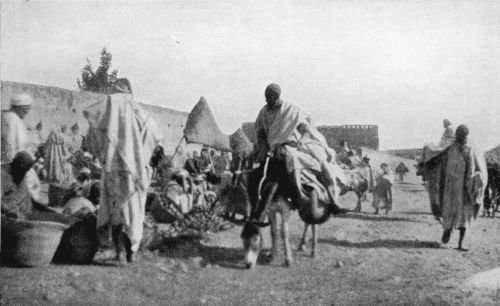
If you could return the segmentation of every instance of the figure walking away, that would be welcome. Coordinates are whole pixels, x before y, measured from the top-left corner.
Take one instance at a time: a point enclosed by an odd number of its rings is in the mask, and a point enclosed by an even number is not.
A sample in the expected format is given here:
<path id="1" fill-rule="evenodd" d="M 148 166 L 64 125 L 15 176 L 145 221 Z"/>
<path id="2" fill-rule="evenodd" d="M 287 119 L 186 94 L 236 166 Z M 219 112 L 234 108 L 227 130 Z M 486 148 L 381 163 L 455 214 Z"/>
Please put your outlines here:
<path id="1" fill-rule="evenodd" d="M 405 176 L 408 172 L 409 174 L 409 170 L 403 162 L 402 162 L 396 167 L 395 172 L 398 174 L 399 178 L 400 181 L 404 181 L 404 174 Z"/>

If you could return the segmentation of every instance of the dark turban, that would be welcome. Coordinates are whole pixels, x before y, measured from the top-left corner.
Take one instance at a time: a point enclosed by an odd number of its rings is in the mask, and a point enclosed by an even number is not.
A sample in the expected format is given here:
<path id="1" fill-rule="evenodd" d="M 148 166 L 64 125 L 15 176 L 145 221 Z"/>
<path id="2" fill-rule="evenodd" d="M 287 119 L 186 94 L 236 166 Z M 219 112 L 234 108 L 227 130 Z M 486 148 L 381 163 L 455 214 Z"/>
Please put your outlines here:
<path id="1" fill-rule="evenodd" d="M 280 86 L 274 83 L 271 83 L 271 84 L 267 86 L 265 92 L 265 96 L 268 97 L 272 95 L 276 97 L 277 98 L 279 98 L 281 94 L 281 90 Z"/>
<path id="2" fill-rule="evenodd" d="M 24 151 L 21 151 L 16 154 L 13 159 L 10 165 L 11 167 L 11 174 L 14 182 L 17 186 L 22 182 L 26 173 L 31 169 L 34 164 L 34 161 L 30 154 Z"/>
<path id="3" fill-rule="evenodd" d="M 458 140 L 462 141 L 466 139 L 469 134 L 469 130 L 467 126 L 464 124 L 462 124 L 458 126 L 455 133 L 457 140 Z"/>

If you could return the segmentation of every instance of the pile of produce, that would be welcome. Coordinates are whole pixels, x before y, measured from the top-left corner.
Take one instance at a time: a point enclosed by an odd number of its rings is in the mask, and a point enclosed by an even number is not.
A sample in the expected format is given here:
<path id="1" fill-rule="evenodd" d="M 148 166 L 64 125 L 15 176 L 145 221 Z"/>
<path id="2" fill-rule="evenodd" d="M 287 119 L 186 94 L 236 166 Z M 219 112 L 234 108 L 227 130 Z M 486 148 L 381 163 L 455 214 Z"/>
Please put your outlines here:
<path id="1" fill-rule="evenodd" d="M 176 216 L 176 220 L 168 224 L 155 222 L 151 215 L 146 215 L 143 243 L 143 247 L 150 249 L 156 249 L 165 247 L 168 242 L 177 239 L 198 239 L 203 238 L 206 233 L 215 233 L 229 228 L 233 225 L 222 217 L 222 208 L 215 202 L 210 208 L 202 207 L 195 207 L 185 214 L 181 214 L 174 204 L 170 204 L 167 198 L 162 195 L 159 195 L 164 202 L 166 207 L 170 207 L 169 211 Z"/>

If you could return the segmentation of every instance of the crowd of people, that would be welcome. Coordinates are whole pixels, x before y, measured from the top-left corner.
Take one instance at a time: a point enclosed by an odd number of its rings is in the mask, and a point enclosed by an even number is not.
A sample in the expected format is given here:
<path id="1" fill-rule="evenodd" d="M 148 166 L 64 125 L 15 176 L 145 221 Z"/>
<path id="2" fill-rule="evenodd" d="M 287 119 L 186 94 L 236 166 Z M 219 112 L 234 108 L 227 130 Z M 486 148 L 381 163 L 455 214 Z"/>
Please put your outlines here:
<path id="1" fill-rule="evenodd" d="M 193 151 L 191 156 L 189 152 L 183 168 L 191 174 L 202 174 L 213 173 L 219 175 L 230 169 L 231 156 L 226 152 L 219 152 L 219 154 L 213 149 L 209 151 L 209 147 L 202 147 L 199 157 L 197 151 Z"/>
<path id="2" fill-rule="evenodd" d="M 202 205 L 208 194 L 216 198 L 215 187 L 220 181 L 220 176 L 228 171 L 240 171 L 239 167 L 231 166 L 231 154 L 203 147 L 199 156 L 197 150 L 187 156 L 182 169 L 175 169 L 159 144 L 159 138 L 151 120 L 133 102 L 131 87 L 127 80 L 117 82 L 116 92 L 108 97 L 106 129 L 92 131 L 103 144 L 99 152 L 90 153 L 84 140 L 77 145 L 79 126 L 73 126 L 69 134 L 66 125 L 52 132 L 35 153 L 23 120 L 30 110 L 34 100 L 28 95 L 20 94 L 11 99 L 11 109 L 2 113 L 1 151 L 2 171 L 2 215 L 21 219 L 33 210 L 36 205 L 44 205 L 40 197 L 40 178 L 50 182 L 70 182 L 79 186 L 83 196 L 95 206 L 101 203 L 97 213 L 97 229 L 102 232 L 108 225 L 116 250 L 116 260 L 134 262 L 140 244 L 148 189 L 153 179 L 158 181 L 162 190 L 181 206 L 181 211 L 186 212 L 194 205 Z M 337 151 L 330 148 L 310 118 L 296 106 L 281 99 L 281 88 L 276 84 L 270 84 L 265 91 L 266 104 L 260 112 L 256 120 L 255 129 L 257 138 L 252 156 L 255 163 L 264 163 L 270 157 L 282 159 L 295 189 L 295 202 L 302 203 L 309 201 L 303 187 L 308 178 L 304 171 L 311 171 L 324 179 L 318 181 L 324 185 L 330 205 L 334 207 L 333 211 L 342 212 L 337 200 L 342 188 L 348 188 L 344 172 L 364 164 L 369 165 L 369 157 L 363 156 L 362 149 L 351 150 L 346 141 L 342 141 Z M 446 174 L 440 215 L 444 230 L 442 242 L 448 243 L 453 228 L 458 228 L 460 233 L 459 246 L 461 250 L 466 227 L 470 221 L 480 184 L 476 157 L 468 141 L 468 126 L 460 125 L 454 132 L 449 121 L 444 119 L 445 132 L 439 145 L 446 154 L 442 162 Z M 392 208 L 393 175 L 387 163 L 382 163 L 375 173 L 374 183 L 369 190 L 373 192 L 373 208 L 377 215 L 382 208 L 388 213 Z M 179 197 L 182 193 L 195 194 L 204 195 L 186 205 Z M 396 169 L 401 181 L 408 170 L 402 163 Z M 42 129 L 41 121 L 36 130 Z M 233 162 L 239 163 L 236 157 Z"/>

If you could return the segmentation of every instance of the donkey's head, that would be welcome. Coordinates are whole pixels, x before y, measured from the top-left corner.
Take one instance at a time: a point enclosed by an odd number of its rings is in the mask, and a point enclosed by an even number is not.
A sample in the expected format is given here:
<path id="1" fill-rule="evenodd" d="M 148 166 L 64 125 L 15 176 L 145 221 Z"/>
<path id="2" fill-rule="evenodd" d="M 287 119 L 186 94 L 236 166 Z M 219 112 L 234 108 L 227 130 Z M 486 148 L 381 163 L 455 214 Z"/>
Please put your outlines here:
<path id="1" fill-rule="evenodd" d="M 265 227 L 270 224 L 251 220 L 246 222 L 244 226 L 241 234 L 241 238 L 243 242 L 244 252 L 244 264 L 246 268 L 250 269 L 256 266 L 258 257 L 260 252 L 263 247 L 263 241 L 262 236 L 261 229 Z"/>

